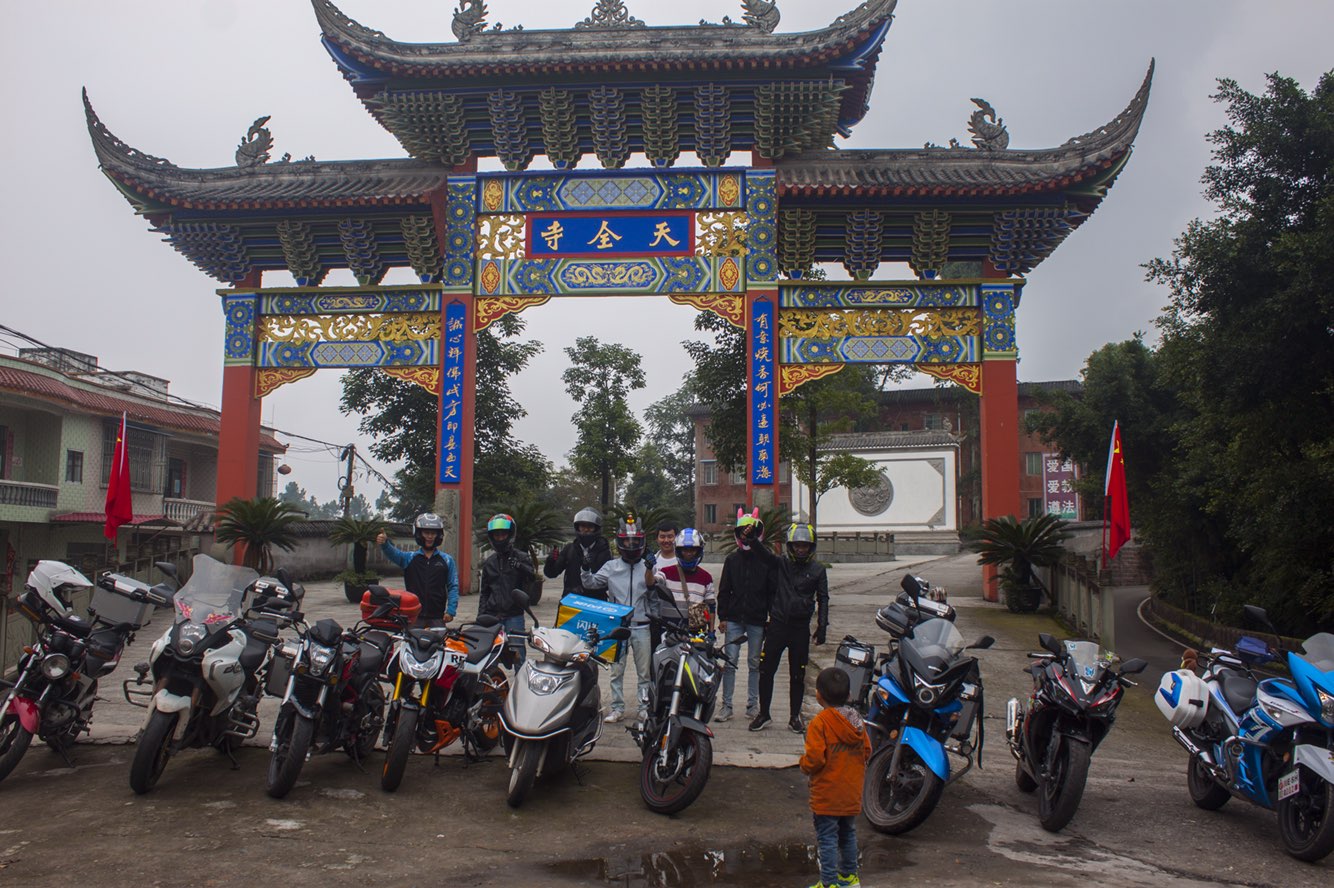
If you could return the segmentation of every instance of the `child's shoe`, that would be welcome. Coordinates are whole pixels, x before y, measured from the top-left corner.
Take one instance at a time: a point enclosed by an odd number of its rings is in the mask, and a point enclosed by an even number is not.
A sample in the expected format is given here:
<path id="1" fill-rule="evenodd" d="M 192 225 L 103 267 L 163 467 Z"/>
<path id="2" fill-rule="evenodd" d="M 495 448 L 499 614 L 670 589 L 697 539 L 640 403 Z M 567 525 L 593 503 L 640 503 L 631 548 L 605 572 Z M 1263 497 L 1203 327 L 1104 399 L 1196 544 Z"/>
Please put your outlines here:
<path id="1" fill-rule="evenodd" d="M 841 888 L 851 888 L 851 886 L 860 886 L 861 884 L 858 874 L 855 873 L 850 875 L 846 875 L 840 874 L 835 884 Z"/>

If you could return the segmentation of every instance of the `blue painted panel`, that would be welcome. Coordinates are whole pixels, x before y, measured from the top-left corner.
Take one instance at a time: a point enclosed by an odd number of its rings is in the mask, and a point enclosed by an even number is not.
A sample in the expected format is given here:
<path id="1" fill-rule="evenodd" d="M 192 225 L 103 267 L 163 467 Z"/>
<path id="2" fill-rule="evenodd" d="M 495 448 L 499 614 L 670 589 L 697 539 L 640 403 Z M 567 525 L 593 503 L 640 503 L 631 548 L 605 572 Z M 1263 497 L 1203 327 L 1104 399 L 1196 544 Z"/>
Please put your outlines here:
<path id="1" fill-rule="evenodd" d="M 607 213 L 603 214 L 534 214 L 529 216 L 527 253 L 532 259 L 621 257 L 690 256 L 694 254 L 694 218 L 692 213 L 665 213 L 643 214 Z"/>
<path id="2" fill-rule="evenodd" d="M 777 461 L 777 406 L 778 402 L 775 322 L 776 308 L 773 300 L 761 299 L 754 302 L 749 333 L 750 371 L 749 375 L 751 422 L 750 463 L 751 483 L 757 485 L 775 485 Z"/>
<path id="3" fill-rule="evenodd" d="M 467 373 L 472 371 L 466 365 L 464 352 L 467 314 L 466 306 L 460 301 L 453 301 L 446 308 L 443 332 L 442 391 L 440 412 L 441 432 L 440 438 L 439 483 L 446 485 L 457 485 L 461 483 L 461 464 L 464 445 L 462 410 L 462 392 Z"/>

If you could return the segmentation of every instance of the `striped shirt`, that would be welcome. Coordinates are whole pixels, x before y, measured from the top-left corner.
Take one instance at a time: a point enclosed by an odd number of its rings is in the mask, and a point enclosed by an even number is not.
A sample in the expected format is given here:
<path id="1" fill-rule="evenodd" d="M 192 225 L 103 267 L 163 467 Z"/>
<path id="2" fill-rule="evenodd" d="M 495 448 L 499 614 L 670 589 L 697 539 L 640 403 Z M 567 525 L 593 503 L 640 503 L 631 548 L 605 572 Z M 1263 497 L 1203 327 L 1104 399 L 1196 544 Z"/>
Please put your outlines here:
<path id="1" fill-rule="evenodd" d="M 709 610 L 716 611 L 717 598 L 712 575 L 699 566 L 682 580 L 683 571 L 677 564 L 662 568 L 659 583 L 666 586 L 673 594 L 681 613 L 689 613 L 692 606 L 699 606 L 708 603 Z M 670 619 L 678 616 L 669 605 L 663 602 L 660 606 L 660 616 Z M 692 621 L 691 629 L 704 628 L 701 620 Z"/>

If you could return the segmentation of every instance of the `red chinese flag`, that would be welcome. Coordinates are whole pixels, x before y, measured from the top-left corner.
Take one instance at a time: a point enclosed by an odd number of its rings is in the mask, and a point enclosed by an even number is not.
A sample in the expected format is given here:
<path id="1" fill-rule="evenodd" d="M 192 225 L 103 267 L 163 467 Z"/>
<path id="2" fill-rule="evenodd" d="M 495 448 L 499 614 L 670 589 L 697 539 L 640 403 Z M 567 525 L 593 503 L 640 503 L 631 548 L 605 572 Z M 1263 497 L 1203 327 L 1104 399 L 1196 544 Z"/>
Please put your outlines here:
<path id="1" fill-rule="evenodd" d="M 1119 430 L 1119 422 L 1115 422 L 1110 445 L 1104 492 L 1104 534 L 1105 542 L 1103 563 L 1104 568 L 1131 536 L 1131 529 L 1126 482 L 1125 467 Z"/>
<path id="2" fill-rule="evenodd" d="M 122 525 L 130 522 L 133 517 L 133 507 L 128 459 L 126 415 L 123 413 L 116 440 L 112 461 L 105 507 L 106 521 L 104 529 L 104 536 L 114 543 L 116 539 L 117 529 Z"/>

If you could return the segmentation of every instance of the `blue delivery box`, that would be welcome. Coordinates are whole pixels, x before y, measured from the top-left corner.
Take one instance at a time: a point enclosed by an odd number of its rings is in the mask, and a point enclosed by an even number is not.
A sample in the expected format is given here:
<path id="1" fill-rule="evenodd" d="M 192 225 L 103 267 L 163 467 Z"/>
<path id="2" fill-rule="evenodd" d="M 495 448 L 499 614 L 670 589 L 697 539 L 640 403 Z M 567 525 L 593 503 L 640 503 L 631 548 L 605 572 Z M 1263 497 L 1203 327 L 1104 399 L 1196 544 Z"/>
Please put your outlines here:
<path id="1" fill-rule="evenodd" d="M 595 629 L 601 639 L 595 647 L 595 653 L 613 661 L 620 659 L 624 648 L 620 643 L 606 638 L 615 628 L 629 625 L 633 607 L 577 595 L 568 595 L 561 600 L 556 619 L 556 627 L 573 633 L 583 638 L 588 637 L 589 629 Z"/>

